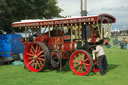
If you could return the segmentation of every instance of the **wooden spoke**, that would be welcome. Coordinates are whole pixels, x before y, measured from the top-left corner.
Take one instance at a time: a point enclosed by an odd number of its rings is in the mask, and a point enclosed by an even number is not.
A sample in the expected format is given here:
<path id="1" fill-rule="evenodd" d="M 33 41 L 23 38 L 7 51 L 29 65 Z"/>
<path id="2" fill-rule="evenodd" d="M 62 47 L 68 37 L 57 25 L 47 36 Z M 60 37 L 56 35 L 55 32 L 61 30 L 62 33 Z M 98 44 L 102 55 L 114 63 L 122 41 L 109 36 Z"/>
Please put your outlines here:
<path id="1" fill-rule="evenodd" d="M 35 60 L 35 67 L 33 68 L 37 69 L 37 62 Z"/>
<path id="2" fill-rule="evenodd" d="M 79 66 L 79 64 L 77 64 L 73 67 L 75 68 Z"/>
<path id="3" fill-rule="evenodd" d="M 36 45 L 36 51 L 35 52 L 39 51 L 38 50 L 38 45 Z"/>
<path id="4" fill-rule="evenodd" d="M 73 59 L 73 63 L 78 63 L 78 61 L 74 61 Z"/>
<path id="5" fill-rule="evenodd" d="M 74 58 L 78 61 L 79 61 L 77 57 L 75 55 Z"/>
<path id="6" fill-rule="evenodd" d="M 83 63 L 83 65 L 89 66 L 89 64 Z"/>
<path id="7" fill-rule="evenodd" d="M 88 62 L 88 58 L 87 57 L 84 61 L 84 64 L 87 60 Z"/>
<path id="8" fill-rule="evenodd" d="M 33 54 L 29 53 L 27 53 L 27 55 L 31 56 L 35 56 Z"/>
<path id="9" fill-rule="evenodd" d="M 44 52 L 45 51 L 40 51 L 37 56 L 38 56 Z"/>
<path id="10" fill-rule="evenodd" d="M 45 55 L 40 55 L 42 56 L 38 56 L 41 57 L 45 57 Z"/>
<path id="11" fill-rule="evenodd" d="M 32 44 L 31 47 L 33 50 L 35 54 L 36 51 L 35 49 Z"/>
<path id="12" fill-rule="evenodd" d="M 45 59 L 39 58 L 38 57 L 39 60 L 44 61 L 45 61 Z"/>
<path id="13" fill-rule="evenodd" d="M 39 46 L 37 54 L 38 53 L 39 53 L 41 48 Z"/>
<path id="14" fill-rule="evenodd" d="M 78 73 L 81 68 L 81 66 L 80 66 L 77 71 L 78 71 Z"/>
<path id="15" fill-rule="evenodd" d="M 30 53 L 31 51 L 32 55 L 35 55 L 31 47 L 30 49 Z"/>
<path id="16" fill-rule="evenodd" d="M 38 61 L 39 60 L 35 60 L 37 61 L 37 64 L 39 67 L 40 69 L 41 67 L 41 66 L 39 62 Z"/>
<path id="17" fill-rule="evenodd" d="M 28 57 L 29 60 L 33 60 L 33 58 L 32 57 Z"/>
<path id="18" fill-rule="evenodd" d="M 27 66 L 31 65 L 34 61 L 33 59 L 32 61 L 30 61 L 27 65 Z"/>
<path id="19" fill-rule="evenodd" d="M 82 57 L 82 61 L 83 60 L 85 55 L 83 53 L 81 57 Z"/>
<path id="20" fill-rule="evenodd" d="M 89 69 L 83 64 L 83 67 L 87 70 Z"/>
<path id="21" fill-rule="evenodd" d="M 44 66 L 44 65 L 40 59 L 39 61 L 42 67 Z"/>
<path id="22" fill-rule="evenodd" d="M 82 66 L 81 67 L 81 73 L 83 73 L 84 72 Z"/>
<path id="23" fill-rule="evenodd" d="M 35 64 L 35 59 L 33 63 L 32 64 L 33 69 Z"/>
<path id="24" fill-rule="evenodd" d="M 81 53 L 79 53 L 80 60 L 82 60 Z"/>

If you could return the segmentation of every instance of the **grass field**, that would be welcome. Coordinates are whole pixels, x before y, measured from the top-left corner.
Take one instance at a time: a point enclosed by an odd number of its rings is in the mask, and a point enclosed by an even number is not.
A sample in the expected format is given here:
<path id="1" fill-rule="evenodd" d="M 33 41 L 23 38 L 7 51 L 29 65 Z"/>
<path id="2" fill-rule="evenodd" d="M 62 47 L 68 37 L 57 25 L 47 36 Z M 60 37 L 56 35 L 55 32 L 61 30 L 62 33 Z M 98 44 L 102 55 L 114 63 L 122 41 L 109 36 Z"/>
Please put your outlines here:
<path id="1" fill-rule="evenodd" d="M 71 71 L 67 65 L 67 69 L 63 71 L 49 70 L 48 70 L 45 72 L 40 72 L 36 73 L 30 72 L 27 70 L 25 70 L 23 66 L 18 66 L 6 65 L 0 66 L 0 85 L 128 85 L 128 50 L 123 50 L 119 48 L 115 47 L 111 48 L 105 48 L 105 50 L 109 66 L 108 64 L 108 66 L 106 75 L 102 76 L 101 77 L 98 71 L 96 74 L 92 73 L 89 74 L 89 76 L 80 76 L 74 75 Z"/>

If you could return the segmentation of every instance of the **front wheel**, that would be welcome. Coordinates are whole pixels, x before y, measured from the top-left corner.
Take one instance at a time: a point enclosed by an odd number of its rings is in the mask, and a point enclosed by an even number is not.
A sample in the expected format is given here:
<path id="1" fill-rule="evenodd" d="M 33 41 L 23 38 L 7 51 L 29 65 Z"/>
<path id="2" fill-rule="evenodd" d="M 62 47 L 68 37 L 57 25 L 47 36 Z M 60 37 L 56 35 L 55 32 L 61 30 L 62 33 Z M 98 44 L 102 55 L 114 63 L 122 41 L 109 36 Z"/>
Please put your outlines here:
<path id="1" fill-rule="evenodd" d="M 82 50 L 78 50 L 74 52 L 73 52 L 70 58 L 70 67 L 74 74 L 75 73 L 77 75 L 81 76 L 88 75 L 90 71 L 91 71 L 93 66 L 93 62 L 91 57 L 89 53 L 86 51 Z"/>

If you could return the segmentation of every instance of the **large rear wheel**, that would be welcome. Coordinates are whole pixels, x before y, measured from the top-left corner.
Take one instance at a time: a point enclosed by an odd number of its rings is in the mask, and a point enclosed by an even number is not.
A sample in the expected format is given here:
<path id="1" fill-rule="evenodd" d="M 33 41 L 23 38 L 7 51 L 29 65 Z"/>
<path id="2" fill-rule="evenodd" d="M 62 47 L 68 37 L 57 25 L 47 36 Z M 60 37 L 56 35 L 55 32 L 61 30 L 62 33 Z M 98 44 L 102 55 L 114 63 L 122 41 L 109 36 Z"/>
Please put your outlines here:
<path id="1" fill-rule="evenodd" d="M 27 69 L 33 72 L 36 72 L 43 71 L 45 67 L 46 68 L 47 67 L 49 60 L 49 53 L 48 49 L 45 44 L 39 42 L 36 42 L 29 44 L 27 48 L 25 49 L 24 54 L 24 62 Z"/>
<path id="2" fill-rule="evenodd" d="M 88 75 L 90 71 L 91 71 L 93 66 L 93 62 L 91 57 L 89 53 L 86 51 L 82 50 L 78 50 L 74 52 L 73 52 L 70 58 L 70 67 L 74 74 L 75 73 L 77 75 L 81 76 Z"/>

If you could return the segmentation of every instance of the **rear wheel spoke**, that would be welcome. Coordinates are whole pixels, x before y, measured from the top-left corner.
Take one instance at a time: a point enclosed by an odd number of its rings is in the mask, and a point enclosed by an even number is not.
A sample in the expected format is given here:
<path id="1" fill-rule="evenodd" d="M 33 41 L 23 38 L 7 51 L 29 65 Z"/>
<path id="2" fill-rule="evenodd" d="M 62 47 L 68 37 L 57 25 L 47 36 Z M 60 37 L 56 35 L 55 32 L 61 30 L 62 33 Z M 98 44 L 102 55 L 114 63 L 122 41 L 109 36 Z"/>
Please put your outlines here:
<path id="1" fill-rule="evenodd" d="M 36 60 L 39 67 L 40 69 L 41 67 L 41 66 L 39 62 L 37 61 L 39 60 Z"/>
<path id="2" fill-rule="evenodd" d="M 35 64 L 35 59 L 33 63 L 32 64 L 33 69 Z"/>
<path id="3" fill-rule="evenodd" d="M 31 60 L 27 65 L 27 67 L 33 63 L 34 61 L 35 60 Z"/>
<path id="4" fill-rule="evenodd" d="M 41 55 L 38 57 L 45 57 L 45 55 Z"/>
<path id="5" fill-rule="evenodd" d="M 39 58 L 38 57 L 39 60 L 44 61 L 45 61 L 45 59 Z"/>
<path id="6" fill-rule="evenodd" d="M 33 58 L 32 57 L 28 57 L 29 60 L 33 60 Z"/>
<path id="7" fill-rule="evenodd" d="M 34 53 L 31 47 L 30 49 L 30 53 L 31 52 L 33 56 L 34 54 Z"/>
<path id="8" fill-rule="evenodd" d="M 35 60 L 35 67 L 33 68 L 37 69 L 37 62 Z"/>
<path id="9" fill-rule="evenodd" d="M 40 60 L 39 61 L 42 67 L 44 66 L 43 62 Z"/>
<path id="10" fill-rule="evenodd" d="M 32 44 L 31 47 L 33 50 L 35 55 L 36 51 L 35 49 Z"/>
<path id="11" fill-rule="evenodd" d="M 39 54 L 41 48 L 39 46 L 38 51 Z"/>
<path id="12" fill-rule="evenodd" d="M 45 51 L 40 51 L 37 56 L 38 56 L 44 52 Z"/>
<path id="13" fill-rule="evenodd" d="M 35 56 L 33 54 L 29 53 L 27 53 L 27 55 L 31 56 Z"/>
<path id="14" fill-rule="evenodd" d="M 38 50 L 38 44 L 36 47 L 36 51 L 35 52 L 39 51 Z"/>

